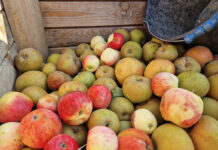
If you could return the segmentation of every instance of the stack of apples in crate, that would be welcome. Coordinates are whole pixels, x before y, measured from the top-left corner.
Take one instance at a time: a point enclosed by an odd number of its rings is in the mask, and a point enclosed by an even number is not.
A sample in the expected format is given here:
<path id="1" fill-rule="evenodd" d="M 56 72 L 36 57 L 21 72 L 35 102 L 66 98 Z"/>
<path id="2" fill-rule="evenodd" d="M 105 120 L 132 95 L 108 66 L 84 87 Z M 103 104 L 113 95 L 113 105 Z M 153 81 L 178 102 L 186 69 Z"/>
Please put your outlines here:
<path id="1" fill-rule="evenodd" d="M 49 56 L 46 63 L 44 63 L 41 54 L 33 48 L 27 48 L 20 51 L 15 58 L 15 66 L 20 73 L 15 83 L 15 90 L 4 94 L 0 99 L 0 150 L 32 150 L 36 149 L 53 150 L 74 150 L 81 149 L 85 146 L 87 150 L 206 150 L 217 150 L 218 144 L 218 61 L 214 57 L 209 48 L 202 46 L 196 46 L 186 50 L 182 45 L 175 45 L 152 38 L 149 42 L 141 30 L 135 29 L 129 33 L 124 29 L 118 29 L 108 37 L 107 42 L 100 34 L 91 39 L 90 44 L 82 43 L 74 50 L 67 48 L 63 49 L 61 54 L 56 53 Z"/>

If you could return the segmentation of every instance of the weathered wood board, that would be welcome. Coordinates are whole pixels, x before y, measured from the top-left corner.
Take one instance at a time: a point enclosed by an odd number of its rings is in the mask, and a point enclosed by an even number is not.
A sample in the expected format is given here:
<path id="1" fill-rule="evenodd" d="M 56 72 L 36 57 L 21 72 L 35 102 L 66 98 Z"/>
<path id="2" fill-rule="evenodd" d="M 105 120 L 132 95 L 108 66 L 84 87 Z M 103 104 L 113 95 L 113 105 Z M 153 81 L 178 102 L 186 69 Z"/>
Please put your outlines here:
<path id="1" fill-rule="evenodd" d="M 22 0 L 22 2 L 17 0 L 2 0 L 10 25 L 11 26 L 15 41 L 19 50 L 23 49 L 24 48 L 31 47 L 37 49 L 43 56 L 45 60 L 48 55 L 48 50 L 47 43 L 45 39 L 45 35 L 43 22 L 41 16 L 40 8 L 38 0 Z"/>
<path id="2" fill-rule="evenodd" d="M 89 2 L 81 2 L 75 1 L 63 2 L 45 1 L 41 1 L 40 4 L 42 15 L 44 22 L 45 27 L 48 28 L 72 27 L 88 27 L 93 26 L 91 27 L 102 26 L 112 26 L 137 25 L 142 24 L 143 19 L 145 12 L 146 1 L 124 1 L 126 2 L 119 1 L 115 1 L 105 2 L 101 1 Z"/>
<path id="3" fill-rule="evenodd" d="M 118 27 L 103 27 L 97 28 L 99 27 L 89 28 L 79 28 L 61 29 L 47 29 L 46 32 L 46 36 L 49 48 L 50 47 L 58 47 L 73 46 L 71 45 L 76 46 L 81 43 L 90 43 L 92 37 L 99 35 L 103 36 L 106 41 L 107 41 L 108 36 L 116 30 L 116 29 L 121 28 L 126 29 L 129 31 L 133 29 L 138 28 L 143 30 L 144 29 L 143 26 L 126 26 L 122 27 L 116 26 Z"/>
<path id="4" fill-rule="evenodd" d="M 10 28 L 10 26 L 9 25 L 4 11 L 1 11 L 0 14 L 0 65 L 6 55 L 8 51 L 12 45 L 12 44 L 14 41 Z"/>
<path id="5" fill-rule="evenodd" d="M 3 8 L 2 1 L 0 0 L 0 12 Z"/>

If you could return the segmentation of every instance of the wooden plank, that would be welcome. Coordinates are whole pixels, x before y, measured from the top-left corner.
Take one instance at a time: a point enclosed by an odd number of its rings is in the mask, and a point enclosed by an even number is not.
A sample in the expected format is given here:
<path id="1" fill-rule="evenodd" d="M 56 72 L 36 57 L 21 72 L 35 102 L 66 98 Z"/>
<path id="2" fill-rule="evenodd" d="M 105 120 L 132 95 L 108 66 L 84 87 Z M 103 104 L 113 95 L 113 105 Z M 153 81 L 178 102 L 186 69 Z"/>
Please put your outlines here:
<path id="1" fill-rule="evenodd" d="M 103 36 L 107 41 L 108 36 L 116 30 L 116 29 L 121 28 L 126 29 L 129 31 L 133 29 L 138 28 L 143 30 L 144 29 L 143 26 L 129 26 L 123 27 L 120 26 L 116 27 L 110 27 L 92 28 L 75 28 L 57 29 L 46 29 L 46 37 L 48 44 L 49 47 L 61 47 L 77 45 L 81 43 L 88 43 L 92 40 L 90 39 L 96 35 L 100 35 Z"/>
<path id="2" fill-rule="evenodd" d="M 61 53 L 61 50 L 65 48 L 72 48 L 74 50 L 78 47 L 76 46 L 70 46 L 68 47 L 61 47 L 49 48 L 49 53 L 50 55 L 54 53 Z"/>
<path id="3" fill-rule="evenodd" d="M 118 1 L 106 2 L 102 2 L 98 1 L 94 2 L 59 2 L 41 1 L 40 4 L 41 9 L 45 27 L 53 27 L 51 28 L 60 27 L 78 27 L 95 26 L 93 27 L 100 26 L 104 26 L 127 25 L 137 25 L 142 24 L 145 12 L 145 8 L 146 2 L 144 1 L 136 1 L 122 2 Z"/>
<path id="4" fill-rule="evenodd" d="M 5 93 L 10 91 L 13 90 L 14 83 L 16 79 L 16 74 L 17 76 L 16 70 L 13 63 L 14 62 L 14 58 L 16 54 L 16 52 L 17 52 L 15 43 L 13 43 L 6 56 L 0 64 L 0 77 L 1 75 L 0 81 L 1 85 L 0 83 L 0 97 Z"/>
<path id="5" fill-rule="evenodd" d="M 43 23 L 40 10 L 39 1 L 37 0 L 3 0 L 4 7 L 11 27 L 14 37 L 16 43 L 18 48 L 18 50 L 20 50 L 24 48 L 31 47 L 37 49 L 43 56 L 44 60 L 47 58 L 48 54 L 48 50 L 47 43 L 45 39 L 45 35 Z"/>
<path id="6" fill-rule="evenodd" d="M 0 65 L 6 55 L 8 51 L 12 45 L 12 44 L 14 41 L 9 25 L 6 17 L 5 12 L 1 11 L 0 14 Z"/>
<path id="7" fill-rule="evenodd" d="M 2 1 L 0 0 L 0 11 L 4 9 L 3 8 Z"/>
<path id="8" fill-rule="evenodd" d="M 78 1 L 147 1 L 145 0 L 75 0 Z M 41 1 L 53 1 L 51 2 L 56 1 L 76 1 L 74 0 L 38 0 Z"/>

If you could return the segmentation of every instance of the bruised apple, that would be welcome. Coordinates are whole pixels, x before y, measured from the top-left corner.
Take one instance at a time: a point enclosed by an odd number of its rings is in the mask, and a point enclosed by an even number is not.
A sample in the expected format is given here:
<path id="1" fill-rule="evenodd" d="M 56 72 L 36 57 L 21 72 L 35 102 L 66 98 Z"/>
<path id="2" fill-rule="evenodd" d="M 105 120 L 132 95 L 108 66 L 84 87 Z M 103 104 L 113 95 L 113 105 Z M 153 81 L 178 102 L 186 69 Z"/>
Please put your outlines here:
<path id="1" fill-rule="evenodd" d="M 54 112 L 58 111 L 57 110 L 58 98 L 58 96 L 54 94 L 47 94 L 43 96 L 38 100 L 37 107 L 37 109 L 42 108 L 48 109 Z"/>
<path id="2" fill-rule="evenodd" d="M 7 122 L 9 123 L 2 124 L 0 127 L 0 149 L 3 150 L 19 150 L 25 145 L 22 142 L 20 133 L 19 131 L 20 127 L 20 123 L 16 122 Z"/>
<path id="3" fill-rule="evenodd" d="M 61 133 L 62 131 L 62 125 L 60 120 L 58 116 L 53 112 L 47 109 L 37 109 L 27 114 L 22 120 L 20 126 L 20 132 L 22 140 L 23 143 L 27 146 L 33 148 L 43 148 L 50 139 L 55 136 Z"/>
<path id="4" fill-rule="evenodd" d="M 71 125 L 79 125 L 87 121 L 92 111 L 92 103 L 90 99 L 87 94 L 79 91 L 75 92 L 71 92 L 63 96 L 60 100 L 58 104 L 58 112 L 60 117 L 66 124 Z"/>
<path id="5" fill-rule="evenodd" d="M 55 71 L 55 72 L 50 73 L 48 77 L 47 84 L 49 88 L 49 89 L 53 91 L 58 89 L 64 82 L 72 80 L 71 79 L 71 77 L 67 74 L 63 72 L 59 71 Z"/>
<path id="6" fill-rule="evenodd" d="M 184 55 L 184 56 L 188 56 L 194 58 L 201 66 L 202 67 L 207 63 L 213 60 L 213 55 L 209 48 L 208 48 L 204 46 L 197 46 L 190 48 Z"/>
<path id="7" fill-rule="evenodd" d="M 0 122 L 2 123 L 11 122 L 15 122 L 19 121 L 27 114 L 32 110 L 33 105 L 33 101 L 27 96 L 22 93 L 18 92 L 8 92 L 3 95 L 0 100 Z"/>
<path id="8" fill-rule="evenodd" d="M 163 95 L 163 96 L 161 100 L 160 109 L 162 116 L 166 121 L 170 121 L 183 128 L 187 128 L 190 127 L 196 123 L 200 118 L 203 112 L 203 103 L 201 98 L 197 95 L 187 90 L 179 88 L 173 88 L 169 90 Z"/>

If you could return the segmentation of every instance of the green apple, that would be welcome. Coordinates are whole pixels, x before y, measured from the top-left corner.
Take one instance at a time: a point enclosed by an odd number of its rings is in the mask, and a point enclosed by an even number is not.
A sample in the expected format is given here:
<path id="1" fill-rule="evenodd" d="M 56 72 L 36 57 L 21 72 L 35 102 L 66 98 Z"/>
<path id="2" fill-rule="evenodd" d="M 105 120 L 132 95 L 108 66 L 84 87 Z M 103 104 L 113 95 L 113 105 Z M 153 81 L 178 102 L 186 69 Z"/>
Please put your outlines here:
<path id="1" fill-rule="evenodd" d="M 204 74 L 208 77 L 212 75 L 214 75 L 218 73 L 218 60 L 213 60 L 215 61 L 212 61 L 207 64 L 206 65 L 204 69 Z"/>
<path id="2" fill-rule="evenodd" d="M 136 43 L 138 42 L 133 41 L 129 41 L 125 43 L 121 48 L 121 56 L 122 58 L 127 57 L 133 57 L 137 59 L 140 59 L 142 56 L 142 49 L 140 45 L 141 44 Z"/>
<path id="3" fill-rule="evenodd" d="M 103 85 L 107 87 L 110 91 L 114 90 L 117 86 L 117 84 L 112 78 L 106 77 L 101 77 L 97 79 L 94 83 L 95 86 L 96 84 L 99 85 Z"/>
<path id="4" fill-rule="evenodd" d="M 209 81 L 205 75 L 198 72 L 192 71 L 185 71 L 187 72 L 183 72 L 178 75 L 179 83 L 179 87 L 190 91 L 200 96 L 200 97 L 204 97 L 208 92 L 210 87 L 210 85 Z"/>
<path id="5" fill-rule="evenodd" d="M 101 77 L 108 77 L 114 79 L 115 79 L 115 72 L 113 67 L 105 65 L 101 66 L 97 69 L 97 70 L 95 74 L 95 75 L 97 79 Z"/>
<path id="6" fill-rule="evenodd" d="M 153 58 L 154 60 L 154 55 L 156 51 L 157 51 L 160 46 L 161 45 L 155 42 L 149 41 L 151 42 L 146 42 L 148 43 L 144 44 L 142 51 L 143 51 L 143 56 L 142 56 L 145 61 L 148 62 L 152 60 Z"/>
<path id="7" fill-rule="evenodd" d="M 65 48 L 61 50 L 61 54 L 67 53 L 72 55 L 72 56 L 76 57 L 76 53 L 75 50 L 74 50 L 70 48 Z"/>
<path id="8" fill-rule="evenodd" d="M 73 78 L 74 81 L 78 81 L 84 83 L 88 89 L 94 82 L 95 80 L 95 77 L 93 73 L 88 71 L 84 71 L 82 72 L 81 72 Z"/>
<path id="9" fill-rule="evenodd" d="M 52 63 L 47 63 L 43 66 L 42 71 L 43 72 L 47 75 L 48 75 L 53 72 L 57 70 L 56 65 Z"/>
<path id="10" fill-rule="evenodd" d="M 171 44 L 165 43 L 166 44 L 162 44 L 161 47 L 158 48 L 154 55 L 155 55 L 155 58 L 166 59 L 171 60 L 169 61 L 174 61 L 178 56 L 178 52 L 176 46 L 175 46 Z"/>
<path id="11" fill-rule="evenodd" d="M 81 63 L 78 57 L 73 56 L 71 53 L 67 52 L 62 54 L 61 54 L 58 60 L 57 66 L 57 70 L 61 71 L 71 76 L 76 75 L 79 71 L 81 68 Z"/>
<path id="12" fill-rule="evenodd" d="M 55 54 L 52 54 L 48 57 L 47 62 L 48 63 L 52 63 L 56 65 L 57 65 L 58 60 L 60 56 L 61 55 L 57 53 L 53 53 Z"/>
<path id="13" fill-rule="evenodd" d="M 144 44 L 146 40 L 146 36 L 145 35 L 142 31 L 138 29 L 135 29 L 131 31 L 130 34 L 131 40 L 136 42 L 140 44 L 141 45 L 143 45 Z"/>
<path id="14" fill-rule="evenodd" d="M 77 56 L 81 56 L 82 55 L 84 51 L 88 50 L 92 50 L 91 49 L 90 45 L 85 43 L 82 43 L 78 45 L 76 49 L 76 52 Z"/>
<path id="15" fill-rule="evenodd" d="M 133 75 L 129 76 L 124 80 L 122 88 L 124 96 L 129 99 L 132 103 L 141 103 L 146 101 L 152 96 L 151 81 L 146 77 L 145 77 L 138 75 Z"/>
<path id="16" fill-rule="evenodd" d="M 123 95 L 122 88 L 118 87 L 116 87 L 111 91 L 112 93 L 112 98 L 119 97 L 123 97 Z"/>
<path id="17" fill-rule="evenodd" d="M 201 67 L 200 65 L 194 58 L 186 56 L 181 57 L 177 58 L 174 62 L 174 64 L 176 68 L 176 74 L 177 74 L 187 71 L 192 71 L 201 72 Z"/>
<path id="18" fill-rule="evenodd" d="M 123 29 L 118 29 L 113 32 L 118 33 L 119 33 L 123 35 L 124 37 L 124 43 L 130 40 L 130 35 L 127 30 Z"/>
<path id="19" fill-rule="evenodd" d="M 157 121 L 154 115 L 147 109 L 141 108 L 142 109 L 138 109 L 135 111 L 134 112 L 131 117 L 131 123 L 134 129 L 135 128 L 141 130 L 147 133 L 147 134 L 151 134 L 155 129 L 157 126 Z"/>
<path id="20" fill-rule="evenodd" d="M 203 111 L 203 115 L 207 115 L 212 117 L 216 119 L 217 121 L 218 119 L 218 101 L 215 99 L 208 97 L 204 97 L 203 99 L 204 107 Z"/>
<path id="21" fill-rule="evenodd" d="M 84 145 L 86 142 L 87 133 L 86 129 L 83 125 L 73 126 L 68 125 L 64 124 L 63 123 L 63 128 L 62 133 L 65 134 L 66 134 L 72 137 L 78 144 L 80 146 Z"/>
<path id="22" fill-rule="evenodd" d="M 134 107 L 132 103 L 127 99 L 123 97 L 116 97 L 116 98 L 112 100 L 110 105 L 109 108 L 112 111 L 116 113 L 119 118 L 120 121 L 129 121 L 131 118 L 131 116 L 134 111 Z"/>
<path id="23" fill-rule="evenodd" d="M 160 100 L 156 98 L 150 98 L 149 100 L 144 103 L 143 103 L 136 105 L 136 109 L 140 109 L 143 108 L 147 109 L 154 114 L 155 118 L 156 118 L 159 125 L 163 123 L 164 121 L 164 120 L 161 115 L 160 108 Z"/>
<path id="24" fill-rule="evenodd" d="M 120 129 L 120 125 L 118 116 L 113 111 L 106 109 L 100 109 L 93 111 L 93 112 L 90 117 L 88 121 L 88 125 L 89 131 L 92 127 L 102 125 L 110 128 L 116 133 L 118 133 Z"/>
<path id="25" fill-rule="evenodd" d="M 25 88 L 25 89 L 21 92 L 26 95 L 32 99 L 35 105 L 36 105 L 38 101 L 40 98 L 41 97 L 47 94 L 47 92 L 43 89 L 37 86 L 29 86 Z"/>
<path id="26" fill-rule="evenodd" d="M 132 127 L 131 122 L 132 121 L 120 121 L 120 131 L 118 132 L 122 132 L 124 130 Z"/>

